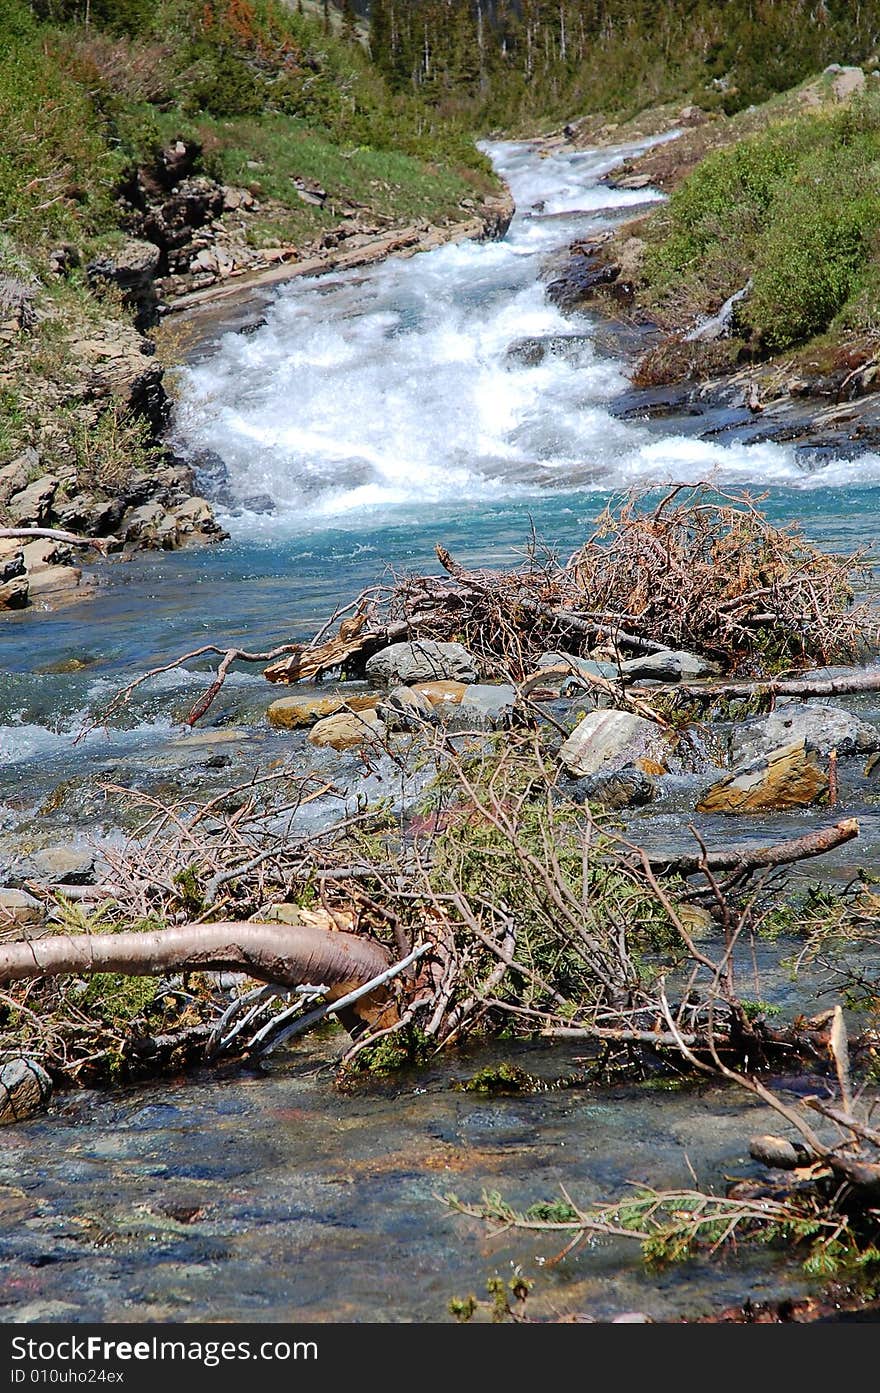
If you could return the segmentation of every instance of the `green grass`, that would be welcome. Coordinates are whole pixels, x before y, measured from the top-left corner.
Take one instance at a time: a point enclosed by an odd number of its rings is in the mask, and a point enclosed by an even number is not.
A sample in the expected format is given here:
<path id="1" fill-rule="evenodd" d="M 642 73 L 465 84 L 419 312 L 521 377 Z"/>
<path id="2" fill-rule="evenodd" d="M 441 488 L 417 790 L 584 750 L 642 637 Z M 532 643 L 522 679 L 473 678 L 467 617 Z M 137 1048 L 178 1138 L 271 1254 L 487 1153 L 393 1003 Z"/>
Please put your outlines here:
<path id="1" fill-rule="evenodd" d="M 773 353 L 804 344 L 839 321 L 857 329 L 877 317 L 873 292 L 878 280 L 877 256 L 880 239 L 880 96 L 870 94 L 848 108 L 800 116 L 707 157 L 648 225 L 649 248 L 644 268 L 650 295 L 657 305 L 716 307 L 750 278 L 754 289 L 737 311 L 736 330 L 757 354 Z"/>

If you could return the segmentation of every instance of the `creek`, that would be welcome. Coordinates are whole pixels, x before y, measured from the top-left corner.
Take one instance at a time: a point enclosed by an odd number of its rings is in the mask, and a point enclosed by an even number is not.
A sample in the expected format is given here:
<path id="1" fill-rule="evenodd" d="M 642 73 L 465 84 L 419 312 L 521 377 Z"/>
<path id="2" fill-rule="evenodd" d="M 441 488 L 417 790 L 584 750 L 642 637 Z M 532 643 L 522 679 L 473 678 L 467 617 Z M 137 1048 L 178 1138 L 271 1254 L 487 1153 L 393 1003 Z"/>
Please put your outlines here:
<path id="1" fill-rule="evenodd" d="M 543 152 L 523 143 L 487 147 L 516 197 L 517 215 L 502 242 L 450 245 L 413 259 L 281 287 L 255 332 L 223 334 L 180 374 L 175 438 L 183 453 L 226 464 L 220 515 L 233 537 L 216 548 L 101 563 L 98 594 L 54 612 L 13 614 L 3 620 L 0 680 L 0 862 L 28 847 L 119 839 L 136 820 L 104 786 L 113 784 L 166 798 L 200 797 L 271 761 L 306 758 L 358 794 L 407 796 L 386 767 L 367 777 L 356 757 L 313 752 L 299 735 L 269 730 L 263 714 L 274 695 L 255 668 L 235 670 L 204 724 L 189 734 L 180 719 L 207 681 L 204 662 L 145 683 L 121 715 L 76 739 L 121 683 L 204 642 L 260 648 L 304 638 L 387 568 L 433 568 L 437 540 L 465 564 L 506 564 L 524 553 L 530 530 L 567 555 L 614 491 L 700 478 L 768 492 L 765 508 L 775 521 L 797 519 L 814 542 L 844 551 L 874 539 L 880 501 L 880 457 L 816 458 L 782 445 L 704 442 L 683 423 L 618 420 L 613 403 L 628 388 L 625 365 L 601 351 L 592 318 L 563 315 L 546 296 L 545 267 L 576 236 L 589 236 L 652 197 L 602 184 L 622 151 Z M 561 1181 L 585 1199 L 616 1192 L 626 1180 L 687 1186 L 690 1165 L 708 1186 L 754 1172 L 744 1138 L 770 1127 L 764 1110 L 715 1085 L 673 1090 L 572 1088 L 487 1101 L 454 1086 L 494 1056 L 485 1049 L 435 1064 L 427 1073 L 350 1096 L 333 1092 L 328 1069 L 340 1039 L 310 1037 L 262 1071 L 200 1076 L 133 1089 L 60 1096 L 45 1117 L 0 1133 L 0 1210 L 5 1277 L 0 1317 L 12 1320 L 235 1319 L 438 1320 L 448 1302 L 520 1261 L 535 1283 L 534 1312 L 604 1316 L 635 1308 L 662 1319 L 805 1288 L 795 1261 L 765 1252 L 661 1275 L 644 1273 L 633 1246 L 597 1242 L 557 1268 L 540 1263 L 554 1248 L 524 1235 L 489 1239 L 481 1227 L 440 1207 L 434 1192 L 498 1189 L 518 1205 L 553 1196 Z M 836 856 L 830 870 L 841 877 L 874 859 L 880 838 L 876 785 L 856 774 L 843 780 L 844 815 L 858 814 L 863 835 Z M 694 790 L 683 779 L 639 818 L 642 841 L 654 848 L 686 845 Z M 791 1013 L 810 1003 L 819 978 L 793 985 L 777 963 L 795 944 L 761 948 L 761 996 Z M 516 1046 L 523 1067 L 551 1078 L 577 1068 L 564 1052 Z M 798 834 L 814 814 L 782 815 L 736 831 L 757 840 Z M 876 694 L 847 703 L 867 719 L 880 720 Z M 709 843 L 729 840 L 729 824 L 702 819 Z"/>

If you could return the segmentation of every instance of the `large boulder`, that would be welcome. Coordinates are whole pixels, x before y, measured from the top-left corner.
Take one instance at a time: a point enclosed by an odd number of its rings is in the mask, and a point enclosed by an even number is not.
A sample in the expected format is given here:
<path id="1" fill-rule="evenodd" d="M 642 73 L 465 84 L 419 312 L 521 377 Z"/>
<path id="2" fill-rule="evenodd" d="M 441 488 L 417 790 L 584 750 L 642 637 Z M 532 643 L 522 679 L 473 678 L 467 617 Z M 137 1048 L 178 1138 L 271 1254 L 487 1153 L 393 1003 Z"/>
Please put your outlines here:
<path id="1" fill-rule="evenodd" d="M 880 750 L 880 728 L 863 721 L 844 709 L 830 705 L 784 702 L 766 718 L 750 721 L 734 729 L 731 738 L 731 758 L 735 765 L 745 764 L 787 744 L 802 741 L 806 749 L 827 757 L 835 749 L 839 757 L 864 756 Z"/>
<path id="2" fill-rule="evenodd" d="M 393 644 L 373 655 L 366 663 L 367 676 L 373 681 L 406 685 L 427 681 L 449 679 L 468 683 L 475 682 L 478 676 L 476 659 L 459 643 L 443 643 L 428 639 Z"/>
<path id="3" fill-rule="evenodd" d="M 694 680 L 721 672 L 718 664 L 683 650 L 663 650 L 626 661 L 622 665 L 622 673 L 628 682 L 647 680 L 672 683 Z"/>
<path id="4" fill-rule="evenodd" d="M 783 810 L 809 806 L 821 800 L 828 791 L 828 779 L 820 767 L 815 753 L 805 749 L 804 742 L 800 740 L 761 756 L 730 773 L 711 787 L 697 803 L 697 812 L 728 815 Z"/>
<path id="5" fill-rule="evenodd" d="M 643 717 L 619 710 L 605 710 L 588 713 L 580 722 L 562 746 L 559 753 L 561 762 L 576 778 L 600 773 L 609 774 L 632 764 L 652 772 L 663 772 L 668 754 L 667 744 L 659 727 Z"/>

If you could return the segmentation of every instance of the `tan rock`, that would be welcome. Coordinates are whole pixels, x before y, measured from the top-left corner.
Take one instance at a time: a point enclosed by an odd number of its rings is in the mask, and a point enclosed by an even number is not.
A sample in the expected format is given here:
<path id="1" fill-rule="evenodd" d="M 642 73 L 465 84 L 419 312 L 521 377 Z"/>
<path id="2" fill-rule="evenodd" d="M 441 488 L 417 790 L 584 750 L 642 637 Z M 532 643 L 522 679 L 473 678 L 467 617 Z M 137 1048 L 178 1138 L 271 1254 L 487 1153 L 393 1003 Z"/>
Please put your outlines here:
<path id="1" fill-rule="evenodd" d="M 22 608 L 28 603 L 29 587 L 27 576 L 18 576 L 0 585 L 0 611 L 5 610 Z"/>
<path id="2" fill-rule="evenodd" d="M 697 803 L 697 812 L 721 814 L 739 814 L 810 806 L 820 800 L 828 788 L 828 781 L 815 754 L 806 750 L 802 739 L 763 756 L 728 775 L 710 788 Z"/>
<path id="3" fill-rule="evenodd" d="M 48 566 L 40 569 L 29 577 L 29 600 L 33 602 L 61 591 L 76 589 L 80 584 L 82 573 L 79 568 L 68 566 Z"/>
<path id="4" fill-rule="evenodd" d="M 319 747 L 328 747 L 340 751 L 361 746 L 368 742 L 381 741 L 385 735 L 387 729 L 374 710 L 369 709 L 358 713 L 342 711 L 318 721 L 311 729 L 308 738 L 311 743 Z"/>
<path id="5" fill-rule="evenodd" d="M 357 713 L 374 710 L 380 697 L 375 693 L 348 694 L 336 693 L 322 697 L 310 697 L 302 695 L 293 695 L 276 700 L 268 708 L 267 717 L 271 725 L 277 728 L 295 729 L 311 726 L 323 718 L 329 717 L 347 708 Z"/>
<path id="6" fill-rule="evenodd" d="M 23 890 L 4 887 L 0 887 L 0 941 L 9 941 L 25 937 L 40 937 L 45 930 L 46 911 L 42 902 Z"/>
<path id="7" fill-rule="evenodd" d="M 469 684 L 463 682 L 451 680 L 435 680 L 414 684 L 413 690 L 424 695 L 433 706 L 446 702 L 453 704 L 460 704 L 465 694 L 468 690 Z"/>

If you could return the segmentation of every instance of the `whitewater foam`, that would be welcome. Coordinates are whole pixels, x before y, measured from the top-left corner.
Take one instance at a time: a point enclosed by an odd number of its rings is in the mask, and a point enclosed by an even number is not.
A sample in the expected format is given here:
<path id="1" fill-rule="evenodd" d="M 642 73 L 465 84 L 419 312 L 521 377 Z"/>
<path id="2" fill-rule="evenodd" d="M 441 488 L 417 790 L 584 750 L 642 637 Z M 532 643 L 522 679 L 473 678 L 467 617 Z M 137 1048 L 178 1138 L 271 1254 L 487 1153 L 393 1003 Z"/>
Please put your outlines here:
<path id="1" fill-rule="evenodd" d="M 485 147 L 511 186 L 519 210 L 503 242 L 454 244 L 414 258 L 312 282 L 296 281 L 281 290 L 257 333 L 224 335 L 214 355 L 187 369 L 176 425 L 178 441 L 187 451 L 214 451 L 226 462 L 231 493 L 241 506 L 257 495 L 272 497 L 277 511 L 236 516 L 236 535 L 267 531 L 274 536 L 320 529 L 341 521 L 350 529 L 394 520 L 399 511 L 474 506 L 547 492 L 605 489 L 715 477 L 717 481 L 814 487 L 880 480 L 880 458 L 872 455 L 804 471 L 791 448 L 775 445 L 721 445 L 677 435 L 658 436 L 643 425 L 613 418 L 608 405 L 629 385 L 620 365 L 599 354 L 592 341 L 593 325 L 586 316 L 567 318 L 548 300 L 541 274 L 549 250 L 604 224 L 609 215 L 659 194 L 615 189 L 600 182 L 624 151 L 554 152 L 542 160 L 529 145 L 498 143 Z M 580 336 L 576 351 L 519 357 L 509 351 L 517 341 Z"/>

